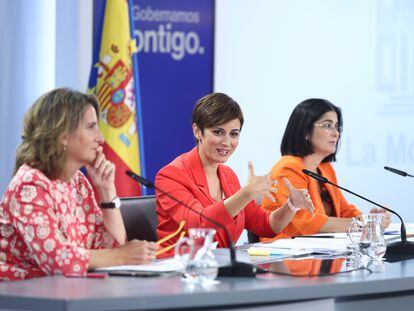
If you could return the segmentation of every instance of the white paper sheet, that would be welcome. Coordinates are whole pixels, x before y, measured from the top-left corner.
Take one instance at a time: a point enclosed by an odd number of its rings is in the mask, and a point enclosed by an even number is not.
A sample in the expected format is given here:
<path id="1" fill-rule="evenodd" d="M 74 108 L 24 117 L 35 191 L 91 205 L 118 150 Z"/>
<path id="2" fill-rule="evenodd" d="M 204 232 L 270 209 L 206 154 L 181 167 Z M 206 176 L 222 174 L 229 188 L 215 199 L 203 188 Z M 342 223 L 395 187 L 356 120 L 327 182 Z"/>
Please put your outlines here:
<path id="1" fill-rule="evenodd" d="M 160 260 L 155 262 L 151 264 L 143 265 L 133 265 L 113 266 L 96 269 L 94 271 L 101 271 L 105 272 L 114 271 L 139 271 L 162 272 L 166 272 L 181 271 L 182 267 L 181 263 L 176 260 L 172 258 L 173 259 Z"/>
<path id="2" fill-rule="evenodd" d="M 335 255 L 343 254 L 346 250 L 346 239 L 340 238 L 296 238 L 294 239 L 283 239 L 277 240 L 273 242 L 264 244 L 266 248 L 281 249 L 302 250 L 310 252 L 326 254 Z M 255 247 L 258 245 L 256 243 Z"/>

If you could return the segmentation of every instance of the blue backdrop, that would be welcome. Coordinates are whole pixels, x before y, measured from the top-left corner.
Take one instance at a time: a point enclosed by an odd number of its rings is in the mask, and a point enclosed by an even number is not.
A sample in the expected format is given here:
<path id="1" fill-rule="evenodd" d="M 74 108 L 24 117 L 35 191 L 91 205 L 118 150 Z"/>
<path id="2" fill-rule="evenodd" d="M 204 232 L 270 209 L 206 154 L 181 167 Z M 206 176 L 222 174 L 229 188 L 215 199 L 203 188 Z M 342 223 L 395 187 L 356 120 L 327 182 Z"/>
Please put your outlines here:
<path id="1" fill-rule="evenodd" d="M 177 156 L 193 147 L 194 143 L 191 127 L 191 115 L 193 106 L 198 99 L 213 90 L 214 39 L 214 1 L 210 0 L 134 0 L 132 11 L 134 26 L 134 36 L 137 41 L 138 53 L 138 69 L 142 116 L 143 144 L 145 163 L 145 169 L 141 174 L 153 181 L 159 169 L 171 161 Z M 95 1 L 94 15 L 94 51 L 98 50 L 95 45 L 100 41 L 100 35 L 95 30 L 100 29 L 103 17 L 105 1 Z M 94 63 L 98 60 L 97 52 L 94 55 Z"/>

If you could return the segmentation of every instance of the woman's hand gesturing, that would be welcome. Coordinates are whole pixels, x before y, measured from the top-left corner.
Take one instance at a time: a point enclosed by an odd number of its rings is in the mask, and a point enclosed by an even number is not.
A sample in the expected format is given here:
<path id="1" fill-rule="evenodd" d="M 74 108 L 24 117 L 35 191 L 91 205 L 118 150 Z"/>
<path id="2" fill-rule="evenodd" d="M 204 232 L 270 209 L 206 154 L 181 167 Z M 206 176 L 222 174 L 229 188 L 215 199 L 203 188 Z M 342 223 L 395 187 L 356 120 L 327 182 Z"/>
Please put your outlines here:
<path id="1" fill-rule="evenodd" d="M 314 210 L 314 206 L 307 189 L 298 189 L 292 186 L 292 185 L 289 180 L 285 177 L 284 176 L 283 180 L 289 192 L 289 198 L 288 198 L 295 208 L 299 209 L 302 208 L 307 209 L 313 216 Z"/>
<path id="2" fill-rule="evenodd" d="M 266 197 L 274 203 L 275 200 L 271 192 L 276 193 L 277 189 L 272 186 L 277 185 L 277 181 L 275 179 L 274 181 L 270 179 L 270 174 L 265 175 L 261 176 L 256 176 L 254 173 L 254 169 L 253 164 L 250 160 L 248 164 L 249 172 L 248 183 L 247 185 L 251 199 L 255 199 L 256 200 L 261 198 Z"/>

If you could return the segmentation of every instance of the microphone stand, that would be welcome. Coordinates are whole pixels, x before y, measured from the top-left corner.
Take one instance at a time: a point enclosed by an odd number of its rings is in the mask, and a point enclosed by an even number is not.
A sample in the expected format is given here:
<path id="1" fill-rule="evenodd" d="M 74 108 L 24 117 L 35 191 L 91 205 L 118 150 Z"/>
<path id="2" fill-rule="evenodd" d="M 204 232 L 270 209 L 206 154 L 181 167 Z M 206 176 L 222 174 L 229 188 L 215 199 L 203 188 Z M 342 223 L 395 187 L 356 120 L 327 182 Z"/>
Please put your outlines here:
<path id="1" fill-rule="evenodd" d="M 387 247 L 385 257 L 388 261 L 394 262 L 406 260 L 414 258 L 414 243 L 407 241 L 406 228 L 403 220 L 399 214 L 393 210 L 377 203 L 354 192 L 350 190 L 333 183 L 326 178 L 320 175 L 305 169 L 302 169 L 303 173 L 317 180 L 322 183 L 327 183 L 342 190 L 358 197 L 368 202 L 386 210 L 390 212 L 398 217 L 401 223 L 401 229 L 400 231 L 401 241 L 390 243 Z"/>
<path id="2" fill-rule="evenodd" d="M 132 172 L 127 170 L 126 174 L 133 179 L 148 188 L 152 188 L 171 199 L 175 202 L 183 206 L 193 212 L 197 214 L 211 223 L 224 231 L 226 235 L 229 242 L 230 261 L 230 265 L 221 267 L 218 268 L 218 277 L 254 277 L 257 271 L 257 267 L 251 264 L 237 261 L 236 257 L 236 253 L 234 243 L 229 232 L 227 228 L 221 224 L 207 216 L 204 215 L 195 209 L 176 198 L 158 187 L 152 182 Z"/>

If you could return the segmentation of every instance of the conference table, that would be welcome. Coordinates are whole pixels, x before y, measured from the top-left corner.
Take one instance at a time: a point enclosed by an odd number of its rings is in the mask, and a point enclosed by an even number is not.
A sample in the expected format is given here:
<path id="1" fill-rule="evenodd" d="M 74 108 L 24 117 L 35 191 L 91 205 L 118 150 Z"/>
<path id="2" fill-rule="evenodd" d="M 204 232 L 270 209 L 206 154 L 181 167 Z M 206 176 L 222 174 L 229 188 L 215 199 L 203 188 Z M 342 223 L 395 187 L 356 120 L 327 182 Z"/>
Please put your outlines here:
<path id="1" fill-rule="evenodd" d="M 199 285 L 190 285 L 183 282 L 179 276 L 157 277 L 132 277 L 112 276 L 101 279 L 79 278 L 68 278 L 61 276 L 56 276 L 0 283 L 0 309 L 11 310 L 151 310 L 183 309 L 194 310 L 299 310 L 354 310 L 411 310 L 414 305 L 414 259 L 395 263 L 384 263 L 383 272 L 373 273 L 363 270 L 342 274 L 319 277 L 298 277 L 264 274 L 251 278 L 219 278 L 218 284 L 203 287 Z"/>

